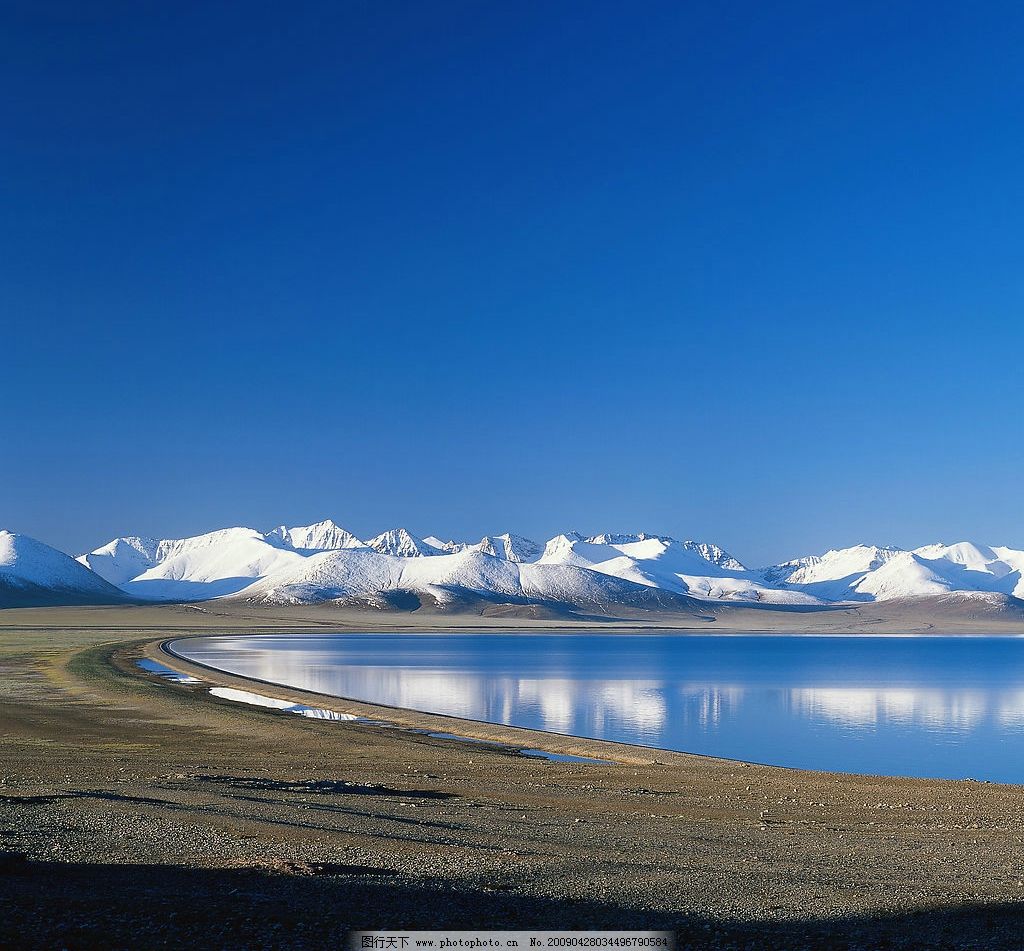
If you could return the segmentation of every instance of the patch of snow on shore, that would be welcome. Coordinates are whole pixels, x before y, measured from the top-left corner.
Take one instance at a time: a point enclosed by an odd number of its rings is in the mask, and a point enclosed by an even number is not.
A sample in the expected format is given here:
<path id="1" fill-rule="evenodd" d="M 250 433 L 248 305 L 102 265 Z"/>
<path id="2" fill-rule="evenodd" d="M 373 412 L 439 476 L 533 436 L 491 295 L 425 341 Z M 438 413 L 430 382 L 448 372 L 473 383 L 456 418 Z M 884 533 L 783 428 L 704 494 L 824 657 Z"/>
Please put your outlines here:
<path id="1" fill-rule="evenodd" d="M 211 687 L 210 694 L 219 698 L 301 715 L 314 719 L 341 721 L 356 721 L 362 719 L 356 715 L 341 713 L 320 708 L 315 708 L 246 691 L 227 687 Z"/>

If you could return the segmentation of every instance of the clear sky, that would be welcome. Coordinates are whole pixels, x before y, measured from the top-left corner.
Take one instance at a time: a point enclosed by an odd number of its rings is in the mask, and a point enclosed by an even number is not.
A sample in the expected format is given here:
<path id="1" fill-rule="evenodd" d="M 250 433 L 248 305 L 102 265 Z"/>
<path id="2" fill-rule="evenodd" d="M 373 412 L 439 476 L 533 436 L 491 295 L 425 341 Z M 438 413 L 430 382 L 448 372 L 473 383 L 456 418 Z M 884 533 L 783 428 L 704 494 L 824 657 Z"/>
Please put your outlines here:
<path id="1" fill-rule="evenodd" d="M 542 539 L 560 531 L 644 530 L 715 541 L 753 565 L 863 541 L 911 546 L 964 539 L 1023 547 L 1021 413 L 1024 273 L 1024 7 L 1012 3 L 502 2 L 14 2 L 2 5 L 0 129 L 0 524 L 77 553 L 125 532 L 174 537 L 241 523 L 260 528 L 332 518 L 364 537 L 393 526 L 463 538 L 509 529 Z"/>

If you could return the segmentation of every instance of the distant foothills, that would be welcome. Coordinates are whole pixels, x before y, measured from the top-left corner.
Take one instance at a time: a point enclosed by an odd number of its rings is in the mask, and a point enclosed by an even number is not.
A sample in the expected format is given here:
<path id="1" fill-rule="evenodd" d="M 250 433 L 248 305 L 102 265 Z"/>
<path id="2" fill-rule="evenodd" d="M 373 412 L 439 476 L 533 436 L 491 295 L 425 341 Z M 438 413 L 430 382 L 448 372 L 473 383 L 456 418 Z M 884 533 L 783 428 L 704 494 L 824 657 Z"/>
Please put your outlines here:
<path id="1" fill-rule="evenodd" d="M 217 599 L 268 605 L 332 605 L 401 610 L 420 609 L 493 611 L 532 608 L 560 613 L 622 616 L 632 611 L 693 613 L 727 604 L 803 612 L 869 602 L 936 599 L 936 604 L 974 602 L 980 607 L 1022 607 L 1024 551 L 971 543 L 935 544 L 910 551 L 862 544 L 761 568 L 749 568 L 716 545 L 647 534 L 558 535 L 542 544 L 514 534 L 488 536 L 472 543 L 417 536 L 398 528 L 364 541 L 329 520 L 312 525 L 261 531 L 233 527 L 185 539 L 118 538 L 76 559 L 28 536 L 0 531 L 0 607 L 208 602 Z"/>

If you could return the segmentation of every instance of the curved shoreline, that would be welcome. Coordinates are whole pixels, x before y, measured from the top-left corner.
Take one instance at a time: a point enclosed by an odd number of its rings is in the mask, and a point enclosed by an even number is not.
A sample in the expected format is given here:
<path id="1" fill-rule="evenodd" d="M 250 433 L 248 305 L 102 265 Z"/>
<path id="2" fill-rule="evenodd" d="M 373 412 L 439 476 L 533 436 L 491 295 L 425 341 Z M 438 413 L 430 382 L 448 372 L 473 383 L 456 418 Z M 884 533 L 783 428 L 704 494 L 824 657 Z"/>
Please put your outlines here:
<path id="1" fill-rule="evenodd" d="M 694 947 L 926 947 L 976 946 L 1017 948 L 1024 908 L 1022 787 L 954 780 L 906 779 L 809 772 L 591 741 L 384 708 L 381 717 L 413 729 L 389 729 L 281 715 L 209 695 L 208 683 L 229 683 L 229 675 L 195 667 L 206 684 L 172 686 L 135 665 L 146 656 L 183 673 L 187 663 L 158 649 L 161 643 L 204 628 L 189 611 L 147 612 L 145 628 L 114 615 L 69 611 L 52 615 L 45 627 L 23 613 L 0 618 L 0 720 L 3 724 L 4 784 L 0 798 L 0 849 L 24 856 L 24 869 L 0 874 L 0 945 L 24 946 L 24 934 L 38 935 L 39 947 L 163 947 L 185 927 L 210 947 L 313 946 L 305 921 L 340 938 L 350 928 L 671 928 Z M 599 764 L 564 763 L 513 754 L 506 745 L 598 754 Z M 252 632 L 251 618 L 208 618 L 209 634 Z M 366 715 L 376 708 L 317 695 L 311 705 Z M 449 731 L 504 743 L 504 747 L 435 738 L 415 730 Z M 365 612 L 330 628 L 366 631 Z M 301 692 L 259 685 L 256 690 L 294 700 Z"/>
<path id="2" fill-rule="evenodd" d="M 441 714 L 320 693 L 252 677 L 234 674 L 178 654 L 170 647 L 174 642 L 217 635 L 189 635 L 157 641 L 147 645 L 145 657 L 164 663 L 179 673 L 202 677 L 214 685 L 241 689 L 258 684 L 262 695 L 372 720 L 385 720 L 396 726 L 418 731 L 455 734 L 480 742 L 488 742 L 519 749 L 535 749 L 559 755 L 592 758 L 628 765 L 670 764 L 676 757 L 784 770 L 792 768 L 692 753 L 679 752 L 609 740 L 601 740 Z"/>
<path id="3" fill-rule="evenodd" d="M 615 740 L 593 738 L 416 709 L 323 693 L 256 677 L 238 674 L 191 659 L 173 650 L 172 644 L 193 639 L 239 636 L 234 634 L 191 634 L 164 640 L 158 645 L 161 655 L 183 665 L 178 672 L 195 676 L 202 671 L 214 685 L 244 689 L 246 685 L 259 685 L 264 696 L 370 720 L 385 720 L 391 725 L 421 732 L 455 734 L 450 740 L 457 742 L 462 738 L 479 742 L 490 742 L 513 748 L 544 751 L 557 755 L 590 758 L 632 765 L 649 764 L 669 765 L 676 757 L 704 760 L 714 763 L 815 775 L 872 779 L 950 783 L 978 783 L 1024 789 L 1024 784 L 967 777 L 916 776 L 906 774 L 819 769 L 664 748 Z M 355 632 L 337 632 L 343 635 Z"/>

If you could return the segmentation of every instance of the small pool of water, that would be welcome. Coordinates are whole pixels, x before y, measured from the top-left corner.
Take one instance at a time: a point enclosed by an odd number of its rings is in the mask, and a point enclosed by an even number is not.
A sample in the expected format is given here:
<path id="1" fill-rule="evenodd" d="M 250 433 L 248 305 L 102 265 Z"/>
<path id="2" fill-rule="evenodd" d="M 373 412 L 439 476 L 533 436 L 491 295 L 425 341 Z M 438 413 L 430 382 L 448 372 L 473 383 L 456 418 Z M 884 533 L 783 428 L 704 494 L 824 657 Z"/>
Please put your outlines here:
<path id="1" fill-rule="evenodd" d="M 1024 639 L 991 637 L 873 638 L 583 634 L 301 635 L 198 637 L 176 642 L 172 649 L 191 659 L 231 673 L 341 697 L 547 731 L 787 766 L 852 772 L 1024 782 Z"/>

